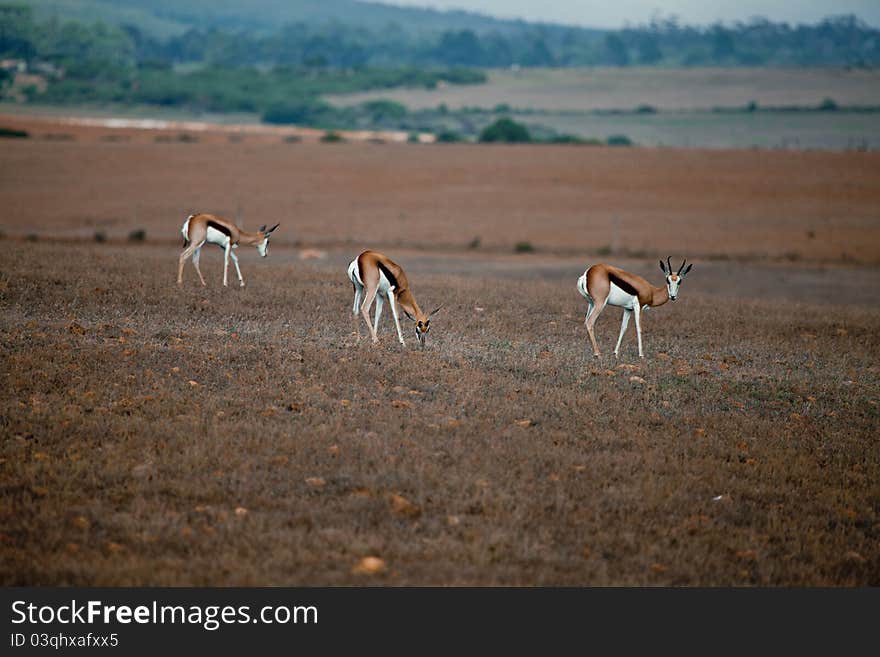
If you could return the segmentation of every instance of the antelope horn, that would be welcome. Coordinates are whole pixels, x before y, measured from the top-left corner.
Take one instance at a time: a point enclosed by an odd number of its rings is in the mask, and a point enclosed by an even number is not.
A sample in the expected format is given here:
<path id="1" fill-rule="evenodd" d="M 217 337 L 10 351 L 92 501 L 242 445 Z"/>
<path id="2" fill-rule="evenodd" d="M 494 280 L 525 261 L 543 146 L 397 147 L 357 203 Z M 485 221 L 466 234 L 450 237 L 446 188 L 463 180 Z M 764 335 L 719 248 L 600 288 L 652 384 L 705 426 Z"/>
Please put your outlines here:
<path id="1" fill-rule="evenodd" d="M 677 275 L 680 275 L 682 270 L 684 269 L 686 262 L 686 258 L 685 258 L 682 263 L 677 272 Z"/>
<path id="2" fill-rule="evenodd" d="M 671 256 L 668 256 L 667 259 L 667 269 L 668 273 L 670 273 L 674 270 L 672 270 L 670 259 L 671 261 Z"/>

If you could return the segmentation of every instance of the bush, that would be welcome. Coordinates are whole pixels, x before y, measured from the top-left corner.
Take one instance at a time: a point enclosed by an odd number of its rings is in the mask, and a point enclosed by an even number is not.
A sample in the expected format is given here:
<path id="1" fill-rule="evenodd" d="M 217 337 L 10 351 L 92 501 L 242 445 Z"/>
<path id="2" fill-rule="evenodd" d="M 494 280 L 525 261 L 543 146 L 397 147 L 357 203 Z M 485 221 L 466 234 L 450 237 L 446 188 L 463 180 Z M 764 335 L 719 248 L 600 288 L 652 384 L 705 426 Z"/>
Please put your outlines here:
<path id="1" fill-rule="evenodd" d="M 325 103 L 313 100 L 305 100 L 297 102 L 278 103 L 271 106 L 262 114 L 262 120 L 267 123 L 278 124 L 316 124 L 327 118 L 332 112 L 332 107 Z"/>
<path id="2" fill-rule="evenodd" d="M 96 231 L 94 235 L 94 238 L 95 242 L 102 243 L 106 242 L 106 235 L 104 232 L 100 231 Z"/>
<path id="3" fill-rule="evenodd" d="M 361 104 L 361 109 L 370 115 L 373 122 L 380 122 L 384 120 L 399 120 L 405 118 L 407 114 L 407 109 L 403 104 L 393 101 L 381 99 L 367 102 Z"/>
<path id="4" fill-rule="evenodd" d="M 522 241 L 516 243 L 514 247 L 514 253 L 531 253 L 535 251 L 534 246 L 530 242 L 526 241 Z"/>
<path id="5" fill-rule="evenodd" d="M 324 133 L 320 139 L 321 142 L 330 143 L 337 143 L 345 141 L 344 137 L 336 131 L 328 131 Z"/>
<path id="6" fill-rule="evenodd" d="M 818 109 L 820 111 L 836 111 L 838 108 L 838 104 L 831 98 L 827 97 L 819 104 Z"/>
<path id="7" fill-rule="evenodd" d="M 146 237 L 146 231 L 143 229 L 137 229 L 130 232 L 128 236 L 128 240 L 134 242 L 141 242 L 145 241 Z"/>
<path id="8" fill-rule="evenodd" d="M 628 136 L 621 134 L 610 135 L 606 140 L 606 144 L 610 146 L 632 146 L 633 143 Z"/>
<path id="9" fill-rule="evenodd" d="M 525 126 L 505 117 L 497 120 L 482 131 L 479 136 L 479 142 L 523 143 L 532 142 L 531 136 L 528 130 Z"/>
<path id="10" fill-rule="evenodd" d="M 23 130 L 0 127 L 0 138 L 27 138 L 30 136 L 28 132 Z"/>
<path id="11" fill-rule="evenodd" d="M 448 130 L 444 130 L 437 134 L 436 141 L 440 143 L 453 143 L 462 141 L 462 138 L 460 134 L 454 131 Z"/>
<path id="12" fill-rule="evenodd" d="M 558 144 L 578 144 L 595 143 L 595 140 L 588 141 L 576 135 L 568 134 L 558 134 L 552 136 L 546 140 L 547 143 Z"/>

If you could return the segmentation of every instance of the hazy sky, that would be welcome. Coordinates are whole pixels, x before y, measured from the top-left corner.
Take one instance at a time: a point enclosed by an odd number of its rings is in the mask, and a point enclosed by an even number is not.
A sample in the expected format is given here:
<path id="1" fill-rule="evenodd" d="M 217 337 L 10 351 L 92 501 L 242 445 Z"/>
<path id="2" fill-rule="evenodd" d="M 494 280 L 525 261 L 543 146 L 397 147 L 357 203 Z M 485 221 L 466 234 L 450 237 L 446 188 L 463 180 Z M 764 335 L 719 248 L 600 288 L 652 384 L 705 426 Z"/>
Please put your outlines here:
<path id="1" fill-rule="evenodd" d="M 586 0 L 378 0 L 389 4 L 425 6 L 441 9 L 464 9 L 500 17 L 510 17 L 600 27 L 621 27 L 627 22 L 634 24 L 647 23 L 653 14 L 658 12 L 664 16 L 676 15 L 685 23 L 708 24 L 719 20 L 729 22 L 761 16 L 777 21 L 812 23 L 826 16 L 849 13 L 855 14 L 872 26 L 880 26 L 880 0 L 784 0 L 778 1 L 742 0 L 606 0 L 602 1 Z"/>

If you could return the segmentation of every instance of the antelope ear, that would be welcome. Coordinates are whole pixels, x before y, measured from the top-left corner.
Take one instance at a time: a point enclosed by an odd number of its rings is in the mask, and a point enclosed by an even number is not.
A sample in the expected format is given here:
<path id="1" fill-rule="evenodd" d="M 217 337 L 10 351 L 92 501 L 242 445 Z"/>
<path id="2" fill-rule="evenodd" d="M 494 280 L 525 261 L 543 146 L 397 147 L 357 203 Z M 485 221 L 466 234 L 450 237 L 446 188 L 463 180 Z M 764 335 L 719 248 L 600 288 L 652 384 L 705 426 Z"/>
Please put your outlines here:
<path id="1" fill-rule="evenodd" d="M 266 225 L 261 225 L 258 230 L 260 231 L 258 232 L 265 232 L 266 230 Z"/>
<path id="2" fill-rule="evenodd" d="M 659 262 L 661 271 L 665 274 L 668 274 L 668 272 L 664 263 L 663 263 L 661 259 Z"/>
<path id="3" fill-rule="evenodd" d="M 407 317 L 412 321 L 415 321 L 415 319 L 409 312 L 404 309 L 404 312 Z"/>
<path id="4" fill-rule="evenodd" d="M 682 278 L 691 270 L 692 266 L 692 264 L 688 264 L 682 271 L 680 274 Z"/>
<path id="5" fill-rule="evenodd" d="M 430 313 L 429 314 L 428 316 L 429 318 L 436 314 L 439 310 L 441 310 L 444 305 L 445 304 L 442 304 L 439 306 Z"/>
<path id="6" fill-rule="evenodd" d="M 277 229 L 280 224 L 275 224 L 274 226 L 267 231 L 266 232 L 267 235 L 272 233 Z"/>

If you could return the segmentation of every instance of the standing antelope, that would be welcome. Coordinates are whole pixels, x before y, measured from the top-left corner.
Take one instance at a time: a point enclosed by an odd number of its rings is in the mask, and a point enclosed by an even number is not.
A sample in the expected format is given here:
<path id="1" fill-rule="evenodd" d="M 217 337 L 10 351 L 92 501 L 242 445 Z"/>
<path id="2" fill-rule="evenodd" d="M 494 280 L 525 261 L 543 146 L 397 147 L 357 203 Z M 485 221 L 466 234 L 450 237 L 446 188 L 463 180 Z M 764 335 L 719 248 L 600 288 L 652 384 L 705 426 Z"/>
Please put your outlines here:
<path id="1" fill-rule="evenodd" d="M 359 311 L 369 329 L 373 343 L 378 342 L 377 331 L 384 300 L 389 302 L 397 331 L 399 342 L 405 345 L 399 321 L 397 304 L 403 309 L 408 318 L 415 323 L 415 333 L 422 347 L 425 346 L 427 335 L 430 329 L 430 318 L 441 309 L 442 305 L 427 315 L 423 313 L 410 289 L 407 278 L 402 268 L 384 255 L 375 251 L 368 250 L 361 253 L 348 267 L 348 275 L 354 290 L 353 314 L 356 318 Z M 376 304 L 374 323 L 370 323 L 369 310 L 375 298 Z"/>
<path id="2" fill-rule="evenodd" d="M 593 328 L 596 320 L 607 304 L 624 308 L 620 333 L 614 353 L 616 358 L 630 319 L 634 314 L 637 333 L 639 357 L 644 358 L 642 346 L 641 319 L 641 312 L 650 308 L 660 306 L 667 302 L 676 300 L 680 283 L 691 269 L 692 265 L 685 266 L 686 259 L 674 274 L 668 257 L 666 263 L 660 262 L 660 267 L 666 277 L 666 286 L 654 287 L 645 279 L 613 266 L 602 264 L 590 266 L 577 281 L 578 291 L 589 301 L 589 307 L 585 319 L 585 323 L 596 358 L 600 355 Z"/>
<path id="3" fill-rule="evenodd" d="M 185 261 L 191 254 L 193 263 L 202 285 L 207 286 L 199 268 L 200 252 L 205 242 L 217 245 L 224 249 L 223 285 L 227 287 L 229 258 L 232 258 L 241 286 L 245 285 L 239 266 L 238 258 L 233 251 L 241 244 L 248 245 L 255 245 L 260 256 L 264 257 L 268 255 L 269 236 L 278 228 L 279 223 L 267 231 L 265 225 L 261 226 L 257 232 L 246 232 L 230 221 L 211 214 L 199 213 L 188 217 L 182 227 L 185 248 L 179 258 L 177 285 L 182 287 L 182 278 Z"/>

